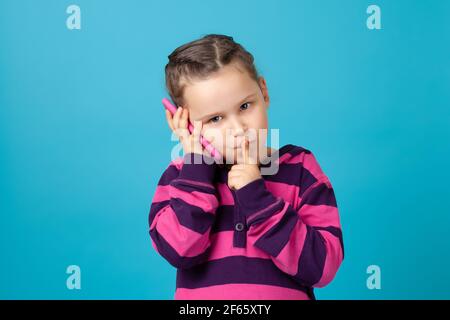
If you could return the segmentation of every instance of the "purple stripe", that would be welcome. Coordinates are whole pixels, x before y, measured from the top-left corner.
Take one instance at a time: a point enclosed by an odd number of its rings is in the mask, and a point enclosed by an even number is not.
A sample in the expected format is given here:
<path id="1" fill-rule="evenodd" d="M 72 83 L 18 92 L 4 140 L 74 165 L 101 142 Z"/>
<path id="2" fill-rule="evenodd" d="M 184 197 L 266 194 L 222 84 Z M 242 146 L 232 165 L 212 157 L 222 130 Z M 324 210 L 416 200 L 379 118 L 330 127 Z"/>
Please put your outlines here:
<path id="1" fill-rule="evenodd" d="M 299 282 L 306 286 L 312 286 L 320 280 L 322 275 L 326 257 L 326 252 L 325 241 L 320 233 L 310 226 L 306 224 L 307 232 L 303 248 L 298 263 L 298 271 L 295 277 Z"/>
<path id="2" fill-rule="evenodd" d="M 217 208 L 216 213 L 216 217 L 211 230 L 211 233 L 214 233 L 224 231 L 230 231 L 234 230 L 234 206 L 232 205 L 222 205 Z"/>
<path id="3" fill-rule="evenodd" d="M 317 230 L 325 230 L 329 232 L 335 236 L 339 239 L 342 250 L 343 258 L 344 256 L 344 248 L 342 231 L 341 229 L 336 227 L 330 226 L 326 227 L 313 227 Z"/>
<path id="4" fill-rule="evenodd" d="M 289 205 L 287 210 L 278 223 L 273 226 L 266 232 L 255 242 L 255 246 L 270 254 L 270 255 L 274 257 L 278 256 L 281 251 L 285 246 L 288 242 L 292 232 L 299 218 L 297 212 Z"/>
<path id="5" fill-rule="evenodd" d="M 330 206 L 337 207 L 335 195 L 333 189 L 328 187 L 325 183 L 321 183 L 310 190 L 305 195 L 302 199 L 300 205 L 301 206 L 305 204 L 312 205 L 326 205 Z"/>
<path id="6" fill-rule="evenodd" d="M 187 270 L 178 270 L 176 284 L 177 288 L 188 288 L 192 289 L 216 285 L 235 283 L 249 283 L 256 284 L 271 285 L 300 290 L 309 293 L 309 289 L 301 285 L 294 280 L 293 277 L 283 272 L 269 259 L 255 258 L 251 258 L 243 256 L 231 256 L 224 258 L 208 261 L 204 263 Z"/>
<path id="7" fill-rule="evenodd" d="M 312 152 L 311 151 L 299 146 L 297 146 L 290 144 L 288 144 L 283 146 L 277 151 L 278 153 L 278 157 L 280 157 L 285 154 L 288 153 L 292 156 L 290 157 L 294 157 L 302 153 L 310 154 Z M 262 164 L 261 167 L 269 167 L 271 164 L 271 162 L 270 162 L 266 164 Z"/>
<path id="8" fill-rule="evenodd" d="M 299 186 L 301 190 L 306 190 L 306 188 L 316 181 L 316 180 L 307 169 L 303 168 L 302 164 L 293 164 L 281 163 L 279 172 L 275 175 L 270 175 L 264 176 L 265 180 L 284 183 Z M 166 185 L 179 176 L 180 172 L 174 165 L 170 165 L 163 174 L 158 185 Z M 310 153 L 310 151 L 306 149 L 289 144 L 280 148 L 279 157 L 286 153 L 290 153 L 293 157 L 303 152 Z M 190 174 L 196 170 L 201 171 L 206 168 L 207 176 L 210 176 L 212 170 L 211 165 L 201 164 L 190 166 L 194 169 L 189 169 Z M 220 183 L 226 183 L 228 176 L 228 170 L 218 170 L 216 178 L 216 181 Z M 303 177 L 301 185 L 298 177 Z M 184 163 L 185 171 L 189 165 Z M 206 174 L 201 174 L 202 178 Z M 192 154 L 190 159 L 193 159 Z M 223 169 L 225 167 L 219 166 Z"/>
<path id="9" fill-rule="evenodd" d="M 196 256 L 192 257 L 183 257 L 178 254 L 170 245 L 164 238 L 164 237 L 157 232 L 156 227 L 149 232 L 152 239 L 156 245 L 161 256 L 165 258 L 170 264 L 176 268 L 183 269 L 187 269 L 202 263 L 206 261 L 210 253 L 211 248 L 210 246 L 202 253 Z"/>
<path id="10" fill-rule="evenodd" d="M 204 234 L 213 223 L 215 218 L 213 213 L 205 212 L 201 207 L 193 206 L 178 198 L 172 198 L 172 200 L 166 200 L 160 202 L 152 203 L 149 215 L 149 226 L 151 225 L 157 213 L 165 207 L 171 205 L 172 209 L 175 213 L 179 222 L 183 226 L 199 233 Z"/>
<path id="11" fill-rule="evenodd" d="M 239 207 L 240 212 L 247 217 L 258 212 L 267 208 L 279 200 L 266 188 L 264 179 L 260 178 L 253 181 L 249 183 L 243 187 L 237 190 L 232 190 L 232 194 L 236 201 L 235 202 Z"/>
<path id="12" fill-rule="evenodd" d="M 311 172 L 304 168 L 303 168 L 300 180 L 300 185 L 299 183 L 300 190 L 300 194 L 298 195 L 302 196 L 307 189 L 315 183 L 317 182 L 317 180 Z"/>
<path id="13" fill-rule="evenodd" d="M 221 170 L 217 170 L 216 178 L 215 182 L 218 183 L 225 183 L 226 185 L 228 178 L 228 170 L 225 169 L 225 167 L 221 167 L 220 166 Z"/>
<path id="14" fill-rule="evenodd" d="M 302 173 L 304 169 L 301 164 L 280 163 L 278 172 L 274 175 L 263 175 L 264 179 L 275 182 L 285 183 L 290 185 L 294 185 L 298 186 L 300 179 Z"/>
<path id="15" fill-rule="evenodd" d="M 280 164 L 278 173 L 275 175 L 264 175 L 263 178 L 268 181 L 283 183 L 291 185 L 298 186 L 300 191 L 300 197 L 306 189 L 318 181 L 311 172 L 302 166 L 301 162 L 296 164 L 284 163 Z"/>
<path id="16" fill-rule="evenodd" d="M 152 224 L 155 217 L 158 212 L 165 207 L 170 204 L 170 200 L 164 200 L 166 201 L 157 202 L 153 202 L 150 209 L 148 221 L 150 227 L 151 223 Z"/>
<path id="17" fill-rule="evenodd" d="M 211 231 L 213 233 L 224 231 L 235 231 L 234 213 L 234 209 L 233 205 L 223 205 L 218 207 L 213 225 Z M 272 215 L 273 215 L 273 212 L 267 212 L 267 216 L 261 216 L 261 219 L 266 219 Z M 277 211 L 282 209 L 284 205 L 273 209 Z M 251 223 L 257 223 L 257 221 Z"/>
<path id="18" fill-rule="evenodd" d="M 215 186 L 211 183 L 207 183 L 201 182 L 194 180 L 180 179 L 179 177 L 178 182 L 182 182 L 187 184 L 189 185 L 193 185 L 206 187 L 215 190 Z"/>
<path id="19" fill-rule="evenodd" d="M 197 185 L 191 184 L 184 180 L 178 179 L 176 179 L 172 181 L 171 185 L 183 191 L 185 191 L 191 193 L 195 191 L 210 194 L 216 194 L 216 190 L 214 187 L 210 187 L 205 185 Z"/>
<path id="20" fill-rule="evenodd" d="M 180 172 L 176 167 L 175 165 L 170 165 L 163 173 L 158 183 L 159 186 L 164 186 L 169 185 L 171 181 L 177 178 Z"/>
<path id="21" fill-rule="evenodd" d="M 214 161 L 213 163 L 208 162 L 207 164 L 204 160 L 208 157 L 202 154 L 192 153 L 185 154 L 183 159 L 184 161 L 180 171 L 179 178 L 184 179 L 200 181 L 206 183 L 210 183 L 215 180 L 217 165 Z"/>
<path id="22" fill-rule="evenodd" d="M 222 169 L 218 171 L 215 182 L 216 181 L 220 183 L 225 183 L 227 182 L 228 172 L 231 167 L 230 165 L 218 165 L 218 167 Z M 290 144 L 286 145 L 285 145 L 279 149 L 279 157 L 288 152 L 296 146 L 294 146 Z M 290 170 L 301 167 L 301 166 L 296 165 L 282 164 L 281 163 L 280 168 L 285 165 L 292 168 L 288 170 Z M 261 166 L 264 167 L 269 167 L 271 163 L 264 165 Z M 298 184 L 298 181 L 294 181 L 290 184 Z M 264 176 L 264 178 L 269 177 L 275 177 L 273 176 Z M 289 174 L 285 177 L 289 178 Z M 285 181 L 280 181 L 283 182 Z"/>
<path id="23" fill-rule="evenodd" d="M 210 232 L 213 233 L 224 231 L 233 231 L 235 227 L 233 222 L 234 216 L 234 205 L 222 205 L 217 208 L 214 221 Z M 167 206 L 170 202 L 169 199 L 161 202 L 153 203 L 150 210 L 149 219 L 149 226 L 152 224 L 153 220 L 156 215 L 163 207 Z"/>
<path id="24" fill-rule="evenodd" d="M 199 233 L 204 234 L 213 223 L 214 219 L 214 213 L 205 212 L 201 207 L 195 206 L 190 204 L 179 198 L 172 198 L 170 204 L 178 219 L 181 225 Z"/>
<path id="25" fill-rule="evenodd" d="M 295 146 L 291 144 L 288 144 L 283 146 L 278 150 L 274 152 L 277 153 L 278 153 L 278 158 L 282 156 L 284 154 L 288 152 L 290 153 L 295 147 Z M 270 167 L 272 161 L 270 161 L 266 164 L 262 164 L 259 166 L 264 167 Z"/>

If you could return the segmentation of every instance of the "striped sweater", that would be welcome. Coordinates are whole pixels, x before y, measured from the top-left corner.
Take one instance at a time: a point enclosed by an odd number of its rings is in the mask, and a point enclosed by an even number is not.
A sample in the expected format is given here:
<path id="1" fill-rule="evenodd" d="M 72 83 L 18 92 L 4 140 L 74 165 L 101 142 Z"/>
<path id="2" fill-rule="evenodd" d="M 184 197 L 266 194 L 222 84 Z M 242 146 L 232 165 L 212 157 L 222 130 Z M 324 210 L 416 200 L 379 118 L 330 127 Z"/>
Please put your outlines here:
<path id="1" fill-rule="evenodd" d="M 189 153 L 172 161 L 161 176 L 152 201 L 149 214 L 149 231 L 152 245 L 156 252 L 177 269 L 175 299 L 248 299 L 252 300 L 289 299 L 315 299 L 314 288 L 326 286 L 334 277 L 344 257 L 343 239 L 337 205 L 333 189 L 329 180 L 322 170 L 311 151 L 288 143 L 277 150 L 279 170 L 275 175 L 265 175 L 237 190 L 230 189 L 227 184 L 229 166 L 204 161 L 194 164 L 194 153 Z"/>

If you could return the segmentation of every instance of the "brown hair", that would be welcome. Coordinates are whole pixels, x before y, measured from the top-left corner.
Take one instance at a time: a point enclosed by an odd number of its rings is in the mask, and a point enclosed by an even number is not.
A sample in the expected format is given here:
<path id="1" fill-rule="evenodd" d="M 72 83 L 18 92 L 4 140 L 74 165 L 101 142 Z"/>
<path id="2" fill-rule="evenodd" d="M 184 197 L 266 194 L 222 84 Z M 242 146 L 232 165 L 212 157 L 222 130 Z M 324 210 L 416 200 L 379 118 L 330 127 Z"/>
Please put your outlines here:
<path id="1" fill-rule="evenodd" d="M 224 66 L 237 62 L 241 66 L 248 72 L 251 78 L 257 81 L 258 77 L 258 73 L 254 64 L 254 59 L 253 55 L 244 49 L 240 44 L 235 42 L 232 37 L 218 34 L 208 34 L 202 38 L 185 44 L 177 48 L 168 56 L 169 61 L 165 67 L 165 77 L 167 90 L 172 100 L 176 106 L 181 106 L 185 105 L 183 97 L 184 89 L 189 80 L 196 79 L 204 79 Z"/>

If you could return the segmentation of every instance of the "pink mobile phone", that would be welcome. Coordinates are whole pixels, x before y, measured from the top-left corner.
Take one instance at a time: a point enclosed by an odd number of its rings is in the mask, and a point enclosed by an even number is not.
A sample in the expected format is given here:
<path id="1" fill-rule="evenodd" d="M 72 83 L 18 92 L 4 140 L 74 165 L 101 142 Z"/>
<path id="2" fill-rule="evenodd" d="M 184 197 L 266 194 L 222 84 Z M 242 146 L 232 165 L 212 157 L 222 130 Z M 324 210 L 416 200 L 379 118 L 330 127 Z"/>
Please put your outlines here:
<path id="1" fill-rule="evenodd" d="M 218 150 L 214 148 L 212 144 L 206 140 L 203 136 L 200 136 L 200 142 L 203 147 L 211 154 L 211 156 L 217 160 L 221 161 L 222 160 L 222 156 Z M 177 107 L 176 107 L 166 98 L 162 98 L 162 102 L 165 108 L 170 111 L 172 115 L 177 111 Z M 188 129 L 191 134 L 193 131 L 193 125 L 192 125 L 189 120 Z"/>

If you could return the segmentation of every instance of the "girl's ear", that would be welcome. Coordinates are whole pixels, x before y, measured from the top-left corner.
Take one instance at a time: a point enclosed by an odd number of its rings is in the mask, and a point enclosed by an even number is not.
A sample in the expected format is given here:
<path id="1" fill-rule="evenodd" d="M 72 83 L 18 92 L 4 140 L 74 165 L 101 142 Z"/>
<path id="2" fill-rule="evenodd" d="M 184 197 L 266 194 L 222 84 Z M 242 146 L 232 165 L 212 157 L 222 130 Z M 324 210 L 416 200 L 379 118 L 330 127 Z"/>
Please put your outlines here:
<path id="1" fill-rule="evenodd" d="M 258 84 L 263 95 L 263 96 L 265 103 L 266 108 L 268 108 L 270 103 L 270 97 L 269 97 L 267 85 L 265 80 L 262 76 L 258 78 Z"/>

